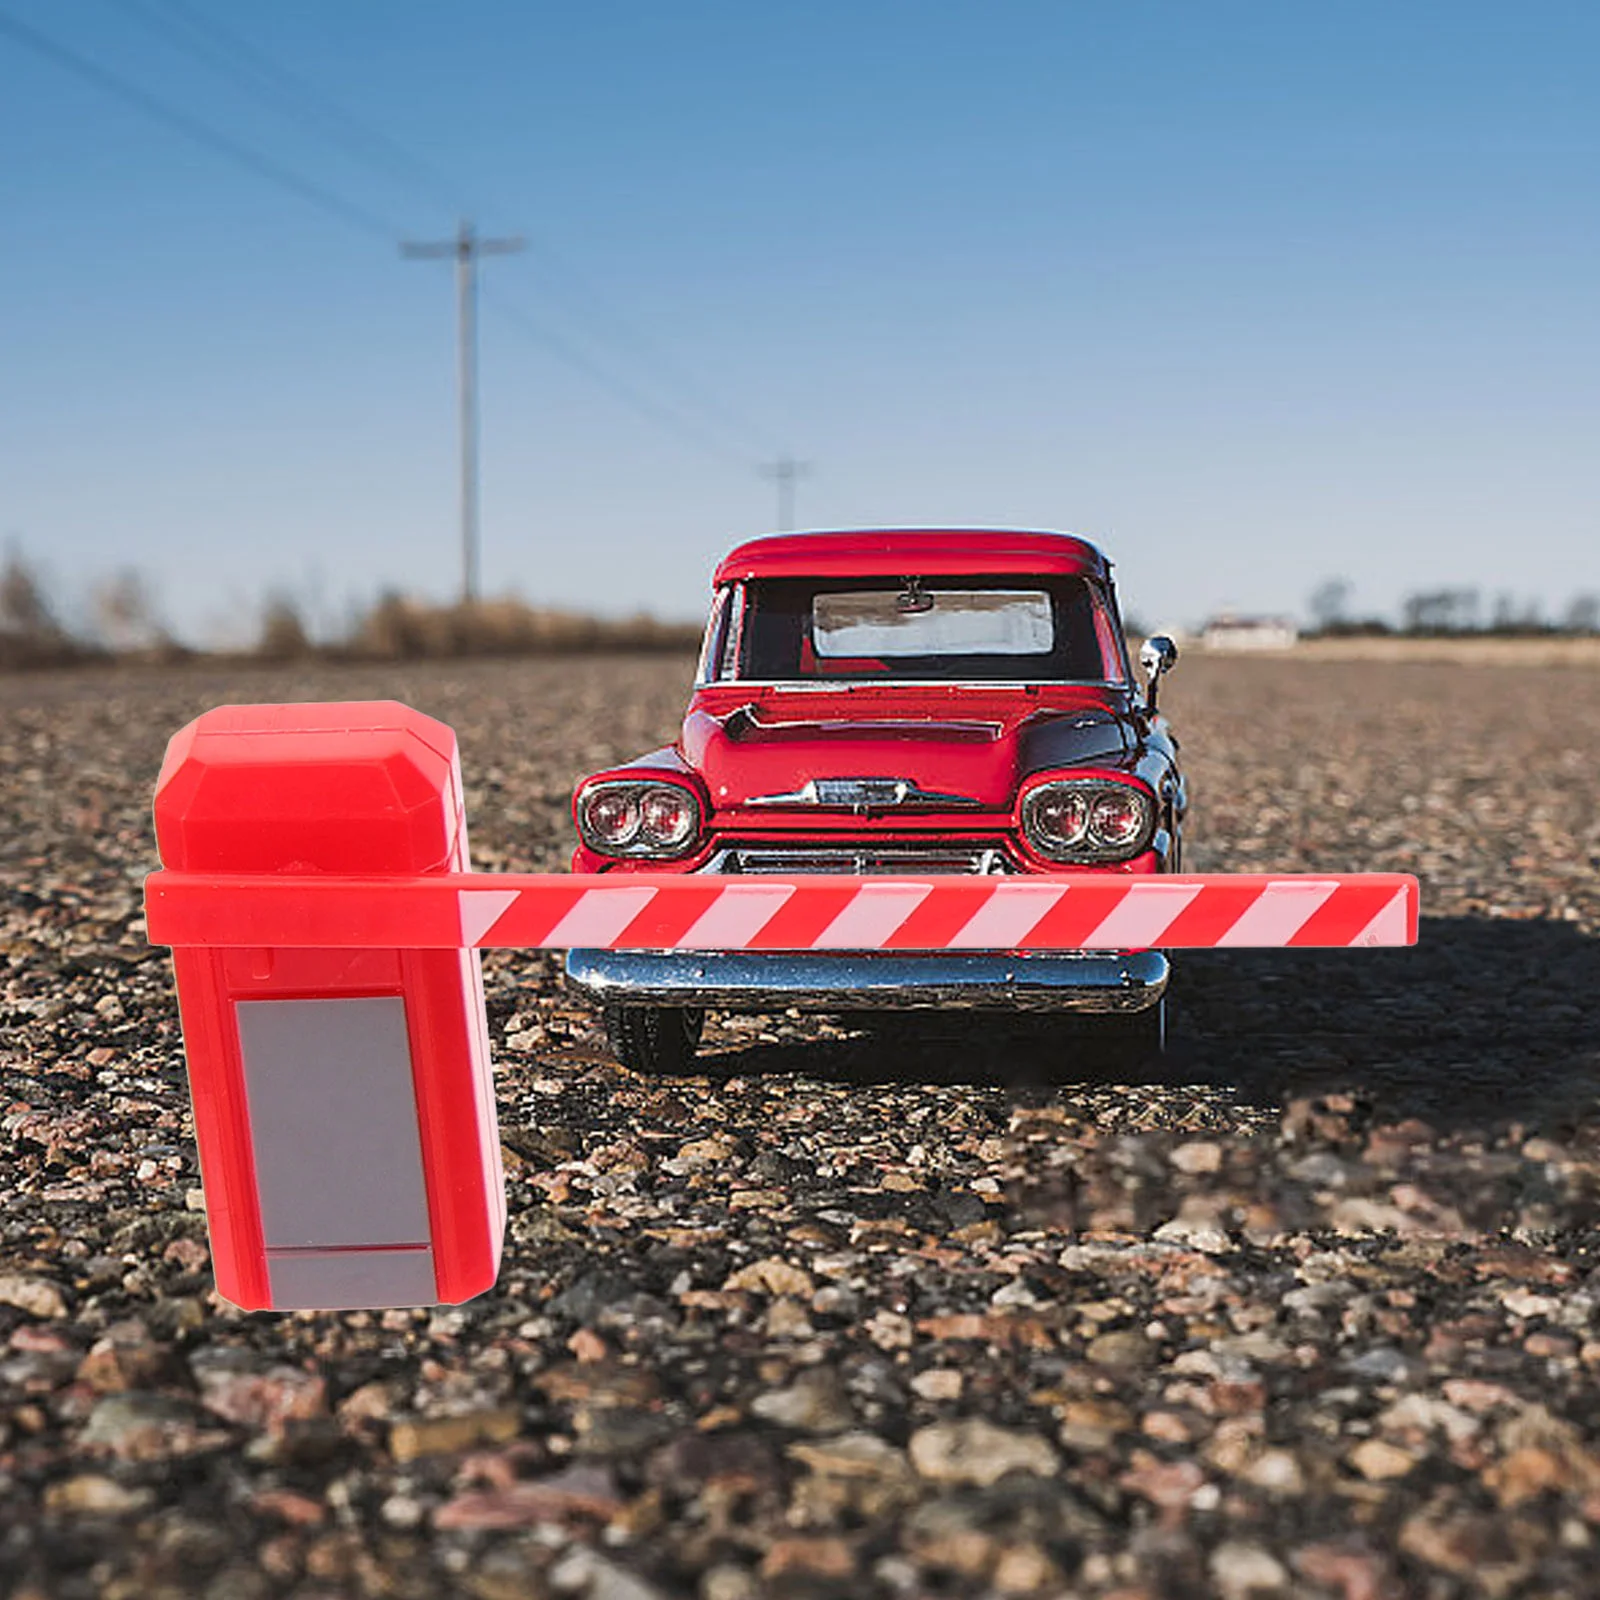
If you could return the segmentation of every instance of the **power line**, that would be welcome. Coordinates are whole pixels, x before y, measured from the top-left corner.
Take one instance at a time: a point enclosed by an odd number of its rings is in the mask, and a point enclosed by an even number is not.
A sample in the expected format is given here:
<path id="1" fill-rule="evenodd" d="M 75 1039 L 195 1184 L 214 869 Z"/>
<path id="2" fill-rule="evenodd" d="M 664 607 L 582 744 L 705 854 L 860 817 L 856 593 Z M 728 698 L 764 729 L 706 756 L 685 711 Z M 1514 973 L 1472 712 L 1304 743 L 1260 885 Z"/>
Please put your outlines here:
<path id="1" fill-rule="evenodd" d="M 200 13 L 183 0 L 115 0 L 118 5 L 194 59 L 207 63 L 261 99 L 310 119 L 328 140 L 363 162 L 466 214 L 474 210 L 455 181 L 379 130 L 353 116 L 305 80 L 233 30 Z M 660 386 L 677 390 L 690 408 L 701 412 L 725 437 L 739 439 L 754 454 L 777 451 L 778 443 L 708 393 L 626 319 L 583 283 L 582 278 L 547 242 L 536 238 L 525 242 L 529 255 L 546 269 L 539 277 L 542 290 L 555 293 L 610 345 L 641 366 L 654 368 Z"/>
<path id="2" fill-rule="evenodd" d="M 15 18 L 0 12 L 0 35 L 43 57 L 246 170 L 310 204 L 345 225 L 389 242 L 400 232 L 374 212 L 174 106 Z M 672 385 L 689 397 L 690 406 L 664 404 L 585 355 L 576 345 L 537 323 L 508 298 L 484 294 L 498 314 L 570 368 L 580 372 L 624 406 L 740 470 L 749 470 L 751 451 L 730 449 L 734 434 L 747 446 L 755 442 L 755 430 L 709 399 L 675 371 Z M 231 30 L 193 13 L 181 0 L 166 0 L 167 7 L 213 41 L 213 45 L 179 44 L 192 55 L 200 53 L 237 81 L 242 71 L 263 85 L 273 81 L 306 109 L 313 107 L 324 136 L 363 150 L 363 159 L 410 173 L 413 181 L 436 192 L 455 187 L 394 141 L 366 127 Z M 178 43 L 178 38 L 142 0 L 120 0 L 127 9 Z M 670 371 L 658 353 L 651 357 L 647 342 L 611 314 L 636 355 Z M 546 245 L 536 244 L 539 257 L 560 267 L 559 259 Z M 348 138 L 328 132 L 331 124 L 348 129 Z M 793 475 L 786 486 L 792 508 Z M 785 490 L 780 479 L 780 515 Z"/>
<path id="3" fill-rule="evenodd" d="M 465 604 L 475 603 L 479 594 L 477 333 L 476 321 L 477 267 L 481 256 L 511 254 L 523 249 L 522 239 L 481 239 L 464 220 L 453 240 L 401 244 L 402 255 L 412 259 L 454 259 L 456 267 L 458 322 L 458 389 L 460 449 L 460 513 L 463 574 L 462 599 Z"/>
<path id="4" fill-rule="evenodd" d="M 379 170 L 459 212 L 472 209 L 453 180 L 391 138 L 352 115 L 310 83 L 227 26 L 178 0 L 115 0 L 121 8 L 196 61 L 204 62 L 253 94 L 257 100 L 315 124 L 321 136 L 372 168 Z"/>
<path id="5" fill-rule="evenodd" d="M 310 204 L 346 226 L 390 240 L 397 231 L 372 212 L 170 104 L 14 18 L 0 12 L 0 35 L 119 99 L 191 140 Z"/>
<path id="6" fill-rule="evenodd" d="M 496 292 L 484 290 L 483 297 L 501 317 L 570 368 L 583 374 L 620 404 L 742 471 L 749 470 L 749 456 L 730 448 L 715 432 L 681 411 L 662 404 L 585 355 L 569 341 L 537 323 L 516 304 Z"/>
<path id="7" fill-rule="evenodd" d="M 601 339 L 639 365 L 653 368 L 660 386 L 675 390 L 726 438 L 739 440 L 751 457 L 779 450 L 777 439 L 714 397 L 638 329 L 584 286 L 580 277 L 543 241 L 534 239 L 529 247 L 532 256 L 557 272 L 557 280 L 541 275 L 540 286 L 547 294 L 552 290 L 593 327 L 601 327 Z"/>

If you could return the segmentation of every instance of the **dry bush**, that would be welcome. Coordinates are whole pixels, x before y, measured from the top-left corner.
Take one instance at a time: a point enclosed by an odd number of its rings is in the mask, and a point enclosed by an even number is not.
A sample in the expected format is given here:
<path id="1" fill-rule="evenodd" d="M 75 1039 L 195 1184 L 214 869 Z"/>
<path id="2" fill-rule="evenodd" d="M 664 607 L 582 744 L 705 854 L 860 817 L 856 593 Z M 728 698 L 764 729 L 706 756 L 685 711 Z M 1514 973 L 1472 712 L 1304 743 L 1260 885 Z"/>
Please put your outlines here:
<path id="1" fill-rule="evenodd" d="M 68 664 L 85 658 L 90 652 L 69 634 L 56 617 L 41 579 L 17 548 L 11 548 L 0 571 L 0 671 Z"/>
<path id="2" fill-rule="evenodd" d="M 430 604 L 387 592 L 353 629 L 344 652 L 359 658 L 385 660 L 500 655 L 566 654 L 598 650 L 680 650 L 698 643 L 699 629 L 691 625 L 662 623 L 645 614 L 618 621 L 530 606 L 519 600 L 508 598 L 440 606 Z"/>
<path id="3" fill-rule="evenodd" d="M 291 598 L 280 594 L 270 597 L 263 610 L 261 629 L 255 653 L 264 660 L 284 662 L 302 659 L 313 654 L 313 648 L 298 606 Z"/>

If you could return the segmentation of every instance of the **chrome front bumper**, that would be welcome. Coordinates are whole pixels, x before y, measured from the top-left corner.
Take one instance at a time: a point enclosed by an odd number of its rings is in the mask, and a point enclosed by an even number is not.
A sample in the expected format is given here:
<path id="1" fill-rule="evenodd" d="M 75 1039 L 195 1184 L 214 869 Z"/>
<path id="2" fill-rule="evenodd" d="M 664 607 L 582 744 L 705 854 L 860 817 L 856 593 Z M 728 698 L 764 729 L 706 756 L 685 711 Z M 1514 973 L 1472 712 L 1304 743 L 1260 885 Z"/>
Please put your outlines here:
<path id="1" fill-rule="evenodd" d="M 1117 952 L 922 954 L 574 950 L 566 952 L 567 984 L 595 1003 L 699 1007 L 728 1011 L 806 1010 L 813 1011 L 864 1011 L 955 1008 L 1103 1013 L 1132 1013 L 1156 1005 L 1167 987 L 1170 966 L 1160 951 Z"/>

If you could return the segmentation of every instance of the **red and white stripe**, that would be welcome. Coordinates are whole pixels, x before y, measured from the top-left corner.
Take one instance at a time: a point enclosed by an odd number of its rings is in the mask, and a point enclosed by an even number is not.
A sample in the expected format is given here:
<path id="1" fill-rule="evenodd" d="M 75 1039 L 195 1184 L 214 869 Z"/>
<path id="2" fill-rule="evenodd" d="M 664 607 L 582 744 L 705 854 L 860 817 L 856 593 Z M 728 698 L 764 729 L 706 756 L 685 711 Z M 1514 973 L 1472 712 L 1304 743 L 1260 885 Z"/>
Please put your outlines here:
<path id="1" fill-rule="evenodd" d="M 1108 872 L 1006 877 L 727 877 L 697 874 L 507 875 L 449 874 L 405 879 L 213 876 L 162 871 L 147 882 L 147 918 L 151 942 L 184 946 L 423 948 L 568 948 L 727 950 L 1050 950 L 1223 947 L 1371 947 L 1415 944 L 1419 897 L 1417 879 L 1401 874 L 1130 876 Z"/>

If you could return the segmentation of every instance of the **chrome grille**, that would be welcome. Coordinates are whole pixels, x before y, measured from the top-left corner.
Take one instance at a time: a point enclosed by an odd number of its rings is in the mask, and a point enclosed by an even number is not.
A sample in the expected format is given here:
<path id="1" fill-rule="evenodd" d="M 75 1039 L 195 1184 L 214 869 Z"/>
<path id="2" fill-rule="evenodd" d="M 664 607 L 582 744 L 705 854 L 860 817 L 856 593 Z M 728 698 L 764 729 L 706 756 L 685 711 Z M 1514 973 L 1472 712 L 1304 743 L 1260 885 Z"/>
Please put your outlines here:
<path id="1" fill-rule="evenodd" d="M 991 846 L 898 847 L 862 845 L 731 846 L 716 853 L 701 870 L 722 873 L 803 873 L 857 875 L 896 874 L 1005 874 L 1015 870 L 1001 849 Z"/>

